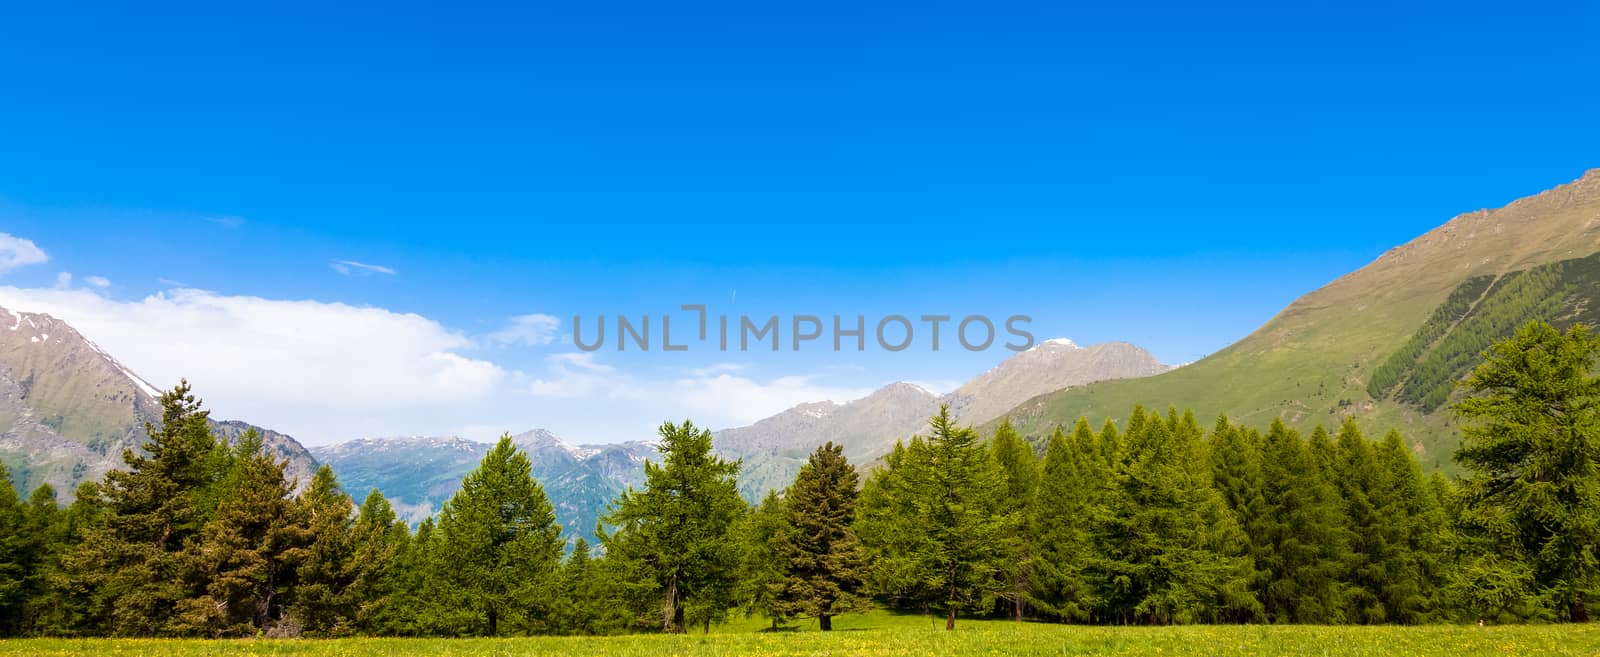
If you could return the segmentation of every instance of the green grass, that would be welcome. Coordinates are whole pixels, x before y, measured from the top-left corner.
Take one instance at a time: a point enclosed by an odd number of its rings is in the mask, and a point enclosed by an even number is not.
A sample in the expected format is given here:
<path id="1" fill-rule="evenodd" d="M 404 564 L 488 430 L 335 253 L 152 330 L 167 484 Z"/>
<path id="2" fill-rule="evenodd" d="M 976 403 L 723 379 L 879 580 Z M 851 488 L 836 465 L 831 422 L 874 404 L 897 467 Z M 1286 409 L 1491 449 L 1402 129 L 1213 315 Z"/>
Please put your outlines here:
<path id="1" fill-rule="evenodd" d="M 564 655 L 629 656 L 753 656 L 1085 655 L 1125 656 L 1299 655 L 1356 656 L 1595 655 L 1600 654 L 1600 625 L 1475 627 L 1471 626 L 1387 627 L 1244 626 L 1178 627 L 1087 627 L 1025 623 L 961 620 L 953 633 L 942 630 L 942 619 L 878 613 L 837 618 L 833 633 L 817 632 L 814 622 L 789 632 L 760 632 L 761 623 L 752 621 L 714 627 L 710 635 L 692 633 L 686 636 L 548 637 L 517 639 L 387 639 L 202 641 L 198 640 L 97 639 L 87 640 L 36 639 L 0 641 L 0 656 L 96 657 L 250 655 L 330 657 L 436 655 L 457 656 Z"/>

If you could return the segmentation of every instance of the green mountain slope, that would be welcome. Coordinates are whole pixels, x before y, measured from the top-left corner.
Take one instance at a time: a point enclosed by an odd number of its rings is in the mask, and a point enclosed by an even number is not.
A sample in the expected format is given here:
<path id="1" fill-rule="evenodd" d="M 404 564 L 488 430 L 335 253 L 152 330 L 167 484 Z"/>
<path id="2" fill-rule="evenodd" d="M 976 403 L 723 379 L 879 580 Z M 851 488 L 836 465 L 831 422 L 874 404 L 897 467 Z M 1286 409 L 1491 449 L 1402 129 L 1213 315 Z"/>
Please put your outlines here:
<path id="1" fill-rule="evenodd" d="M 1362 418 L 1374 435 L 1397 427 L 1407 434 L 1424 464 L 1448 468 L 1455 439 L 1445 402 L 1456 378 L 1475 363 L 1484 345 L 1529 318 L 1540 317 L 1563 323 L 1600 320 L 1600 263 L 1592 256 L 1600 251 L 1600 172 L 1598 168 L 1573 182 L 1498 208 L 1467 213 L 1388 253 L 1368 265 L 1302 297 L 1248 337 L 1199 362 L 1155 377 L 1101 383 L 1035 397 L 1006 414 L 1029 436 L 1040 437 L 1080 416 L 1120 418 L 1136 404 L 1162 408 L 1174 403 L 1210 417 L 1225 411 L 1240 421 L 1264 425 L 1276 416 L 1301 429 L 1336 424 L 1344 415 Z"/>

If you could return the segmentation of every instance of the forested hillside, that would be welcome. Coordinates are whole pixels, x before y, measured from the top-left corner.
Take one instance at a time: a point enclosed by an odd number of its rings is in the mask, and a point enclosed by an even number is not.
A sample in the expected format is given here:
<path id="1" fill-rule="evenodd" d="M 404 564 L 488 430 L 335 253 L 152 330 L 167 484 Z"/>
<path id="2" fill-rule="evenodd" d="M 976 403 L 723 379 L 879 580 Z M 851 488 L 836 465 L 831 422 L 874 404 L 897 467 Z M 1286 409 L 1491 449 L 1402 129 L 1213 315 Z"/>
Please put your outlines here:
<path id="1" fill-rule="evenodd" d="M 1353 416 L 1376 430 L 1400 429 L 1425 467 L 1451 470 L 1457 430 L 1444 405 L 1456 380 L 1476 363 L 1478 352 L 1528 319 L 1542 318 L 1563 326 L 1579 319 L 1593 319 L 1600 305 L 1594 270 L 1600 247 L 1600 170 L 1591 170 L 1578 180 L 1495 209 L 1467 213 L 1387 253 L 1370 264 L 1300 298 L 1248 337 L 1196 363 L 1150 378 L 1100 383 L 1035 397 L 1006 414 L 1031 439 L 1042 442 L 1055 424 L 1069 424 L 1078 416 L 1125 419 L 1126 410 L 1140 404 L 1157 407 L 1172 403 L 1191 406 L 1204 417 L 1226 412 L 1250 426 L 1263 428 L 1276 419 L 1303 432 Z"/>

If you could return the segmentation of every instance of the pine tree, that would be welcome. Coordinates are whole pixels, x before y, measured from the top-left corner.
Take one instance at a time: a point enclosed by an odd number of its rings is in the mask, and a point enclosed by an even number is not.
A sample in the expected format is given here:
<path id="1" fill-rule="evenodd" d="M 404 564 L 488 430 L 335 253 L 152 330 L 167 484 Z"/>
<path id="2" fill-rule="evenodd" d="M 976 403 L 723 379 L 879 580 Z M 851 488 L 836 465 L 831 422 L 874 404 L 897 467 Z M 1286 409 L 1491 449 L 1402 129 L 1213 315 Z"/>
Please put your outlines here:
<path id="1" fill-rule="evenodd" d="M 1342 583 L 1349 552 L 1338 493 L 1324 476 L 1320 460 L 1313 448 L 1279 420 L 1274 420 L 1264 440 L 1262 464 L 1266 511 L 1249 531 L 1256 547 L 1257 589 L 1269 620 L 1281 623 L 1335 623 L 1343 621 L 1344 598 Z"/>
<path id="2" fill-rule="evenodd" d="M 185 584 L 185 595 L 177 599 L 171 629 L 179 633 L 198 633 L 210 636 L 250 636 L 264 632 L 296 634 L 291 624 L 284 624 L 298 565 L 304 559 L 310 536 L 292 496 L 292 485 L 284 476 L 285 464 L 265 452 L 260 434 L 252 429 L 237 440 L 231 465 L 221 485 L 221 503 L 196 540 L 186 542 L 180 578 Z"/>
<path id="3" fill-rule="evenodd" d="M 1003 472 L 1004 484 L 1000 491 L 1003 496 L 998 505 L 1017 518 L 1017 534 L 1009 544 L 1014 550 L 1004 571 L 1005 590 L 1000 597 L 1008 603 L 1010 617 L 1019 621 L 1024 618 L 1028 599 L 1032 596 L 1035 538 L 1034 516 L 1041 472 L 1039 460 L 1032 447 L 1017 434 L 1008 419 L 1002 419 L 991 441 L 990 447 Z"/>
<path id="4" fill-rule="evenodd" d="M 787 572 L 786 563 L 777 551 L 777 542 L 780 536 L 786 533 L 786 514 L 783 501 L 776 491 L 769 491 L 767 496 L 739 520 L 734 531 L 738 539 L 739 563 L 738 600 L 747 615 L 760 615 L 769 619 L 775 630 L 796 613 L 793 607 L 782 599 Z"/>
<path id="5" fill-rule="evenodd" d="M 162 424 L 145 426 L 150 441 L 140 450 L 124 450 L 126 469 L 109 471 L 101 488 L 106 511 L 104 522 L 88 530 L 84 540 L 63 559 L 74 582 L 85 590 L 84 623 L 90 631 L 103 631 L 118 635 L 154 635 L 166 630 L 177 602 L 186 595 L 178 576 L 185 544 L 199 540 L 201 530 L 215 509 L 217 480 L 225 465 L 218 457 L 220 449 L 207 424 L 207 414 L 185 381 L 161 396 Z"/>
<path id="6" fill-rule="evenodd" d="M 0 636 L 15 636 L 22 631 L 22 618 L 28 592 L 26 582 L 30 574 L 30 569 L 26 531 L 27 525 L 25 510 L 18 497 L 5 465 L 0 461 Z"/>
<path id="7" fill-rule="evenodd" d="M 437 633 L 442 629 L 441 609 L 448 586 L 443 580 L 446 566 L 442 562 L 435 518 L 429 517 L 420 523 L 415 533 L 407 538 L 397 547 L 393 568 L 386 580 L 393 593 L 387 604 L 380 608 L 374 623 L 381 628 L 381 634 L 404 636 L 424 636 Z"/>
<path id="8" fill-rule="evenodd" d="M 875 474 L 868 484 L 876 492 L 862 495 L 862 539 L 868 541 L 869 556 L 888 574 L 874 578 L 900 588 L 889 592 L 945 611 L 947 631 L 954 628 L 958 610 L 987 610 L 1003 587 L 1006 561 L 1013 554 L 1020 517 L 999 503 L 1006 476 L 972 429 L 955 426 L 945 405 L 930 421 L 931 433 L 926 441 L 916 438 L 902 450 L 898 473 Z M 887 471 L 898 465 L 890 460 Z"/>
<path id="9" fill-rule="evenodd" d="M 372 489 L 360 508 L 350 532 L 350 540 L 354 548 L 349 561 L 348 582 L 341 598 L 341 607 L 350 611 L 353 628 L 358 632 L 372 634 L 378 629 L 395 592 L 397 558 L 409 540 L 409 529 L 405 523 L 398 521 L 390 503 L 377 489 Z"/>
<path id="10" fill-rule="evenodd" d="M 1213 484 L 1240 527 L 1249 534 L 1252 529 L 1261 527 L 1268 513 L 1263 468 L 1264 439 L 1256 430 L 1232 424 L 1224 414 L 1219 417 L 1210 438 L 1210 449 Z M 1263 546 L 1252 540 L 1248 552 L 1251 556 L 1250 578 L 1259 597 L 1263 575 L 1256 569 L 1263 558 Z M 1238 621 L 1255 621 L 1260 619 L 1251 614 L 1231 619 Z"/>
<path id="11" fill-rule="evenodd" d="M 1247 551 L 1248 541 L 1212 484 L 1212 474 L 1201 431 L 1191 415 L 1164 419 L 1136 408 L 1124 440 L 1123 459 L 1114 473 L 1103 512 L 1097 514 L 1090 534 L 1094 554 L 1086 570 L 1105 620 L 1159 624 L 1222 620 L 1255 613 L 1256 603 L 1249 590 L 1250 561 Z"/>
<path id="12" fill-rule="evenodd" d="M 1392 611 L 1385 598 L 1385 592 L 1394 578 L 1403 576 L 1395 569 L 1400 566 L 1394 553 L 1403 538 L 1394 532 L 1407 518 L 1387 515 L 1380 508 L 1387 483 L 1385 474 L 1379 467 L 1371 444 L 1362 433 L 1353 418 L 1346 418 L 1342 423 L 1336 442 L 1337 459 L 1333 468 L 1335 475 L 1332 481 L 1339 494 L 1349 534 L 1349 561 L 1346 565 L 1348 585 L 1345 589 L 1350 621 L 1368 624 L 1389 622 Z"/>
<path id="13" fill-rule="evenodd" d="M 600 608 L 605 603 L 598 588 L 597 572 L 588 541 L 580 537 L 575 542 L 571 553 L 567 558 L 560 575 L 562 594 L 558 599 L 559 609 L 555 625 L 559 632 L 567 634 L 597 634 L 601 631 L 600 618 Z"/>
<path id="14" fill-rule="evenodd" d="M 659 429 L 662 465 L 646 461 L 644 491 L 625 491 L 602 521 L 616 530 L 600 535 L 609 559 L 631 560 L 635 569 L 647 576 L 660 603 L 662 630 L 682 634 L 691 619 L 706 626 L 723 616 L 733 605 L 738 549 L 730 530 L 745 508 L 737 490 L 736 477 L 741 464 L 723 460 L 712 453 L 711 433 L 686 421 L 679 425 L 664 423 Z"/>
<path id="15" fill-rule="evenodd" d="M 305 520 L 312 540 L 298 569 L 298 584 L 293 612 L 308 636 L 335 636 L 348 635 L 354 631 L 354 608 L 347 604 L 346 589 L 350 584 L 355 545 L 352 540 L 353 506 L 351 499 L 340 487 L 331 468 L 324 464 L 316 471 L 308 488 L 298 499 L 301 515 Z"/>
<path id="16" fill-rule="evenodd" d="M 541 629 L 550 609 L 545 608 L 561 561 L 562 543 L 552 507 L 539 484 L 531 477 L 531 462 L 506 433 L 486 455 L 477 469 L 467 475 L 457 493 L 442 507 L 438 527 L 449 589 L 449 602 L 464 633 L 495 636 L 507 631 L 525 634 Z"/>
<path id="17" fill-rule="evenodd" d="M 1382 532 L 1386 539 L 1386 551 L 1382 569 L 1385 577 L 1378 594 L 1389 622 L 1416 624 L 1431 620 L 1438 614 L 1439 600 L 1435 592 L 1442 588 L 1439 555 L 1442 550 L 1441 529 L 1446 523 L 1439 501 L 1398 431 L 1391 430 L 1375 450 L 1376 464 L 1380 472 L 1381 487 L 1373 496 L 1378 516 L 1385 520 Z"/>
<path id="18" fill-rule="evenodd" d="M 783 509 L 785 518 L 778 528 L 773 547 L 783 567 L 784 577 L 779 595 L 780 607 L 793 614 L 817 618 L 822 631 L 832 630 L 832 617 L 862 608 L 867 602 L 864 592 L 864 552 L 853 530 L 859 478 L 855 469 L 843 455 L 843 446 L 828 442 L 814 450 L 788 490 Z"/>
<path id="19" fill-rule="evenodd" d="M 1457 412 L 1469 421 L 1455 459 L 1472 473 L 1463 486 L 1464 526 L 1478 543 L 1478 555 L 1465 584 L 1485 614 L 1512 611 L 1501 599 L 1515 598 L 1525 605 L 1548 608 L 1564 621 L 1583 622 L 1589 620 L 1588 601 L 1600 586 L 1600 464 L 1600 379 L 1595 372 L 1600 343 L 1583 325 L 1576 325 L 1563 334 L 1545 322 L 1534 321 L 1487 350 L 1486 359 L 1464 382 L 1474 395 L 1456 405 Z"/>
<path id="20" fill-rule="evenodd" d="M 1029 601 L 1034 608 L 1055 619 L 1079 622 L 1088 620 L 1094 603 L 1082 570 L 1089 557 L 1088 524 L 1099 502 L 1104 471 L 1096 436 L 1085 418 L 1080 417 L 1070 438 L 1057 426 L 1047 446 L 1032 522 L 1034 530 L 1033 548 L 1034 558 L 1033 586 Z"/>

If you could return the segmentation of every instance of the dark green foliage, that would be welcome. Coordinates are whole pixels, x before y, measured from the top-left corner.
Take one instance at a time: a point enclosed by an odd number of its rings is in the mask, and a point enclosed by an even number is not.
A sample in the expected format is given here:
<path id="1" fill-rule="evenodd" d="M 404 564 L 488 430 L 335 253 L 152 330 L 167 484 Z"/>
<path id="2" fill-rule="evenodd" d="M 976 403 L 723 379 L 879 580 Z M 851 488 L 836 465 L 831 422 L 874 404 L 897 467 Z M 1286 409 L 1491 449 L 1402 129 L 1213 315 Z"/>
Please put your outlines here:
<path id="1" fill-rule="evenodd" d="M 765 498 L 741 518 L 734 531 L 738 538 L 740 574 L 736 596 L 740 606 L 747 615 L 761 615 L 771 620 L 775 630 L 796 613 L 794 605 L 782 599 L 787 575 L 786 558 L 777 552 L 777 543 L 788 531 L 785 504 L 776 491 L 769 491 Z"/>
<path id="2" fill-rule="evenodd" d="M 1325 475 L 1320 452 L 1330 452 L 1324 433 L 1317 443 L 1308 444 L 1295 432 L 1276 419 L 1265 436 L 1262 461 L 1263 498 L 1266 504 L 1265 512 L 1248 528 L 1255 548 L 1258 589 L 1269 621 L 1293 623 L 1344 621 L 1341 581 L 1350 555 L 1340 497 Z"/>
<path id="3" fill-rule="evenodd" d="M 859 476 L 843 454 L 843 446 L 829 442 L 817 448 L 802 467 L 779 509 L 783 519 L 775 524 L 771 544 L 782 574 L 774 605 L 783 615 L 815 617 L 823 631 L 832 630 L 831 619 L 840 614 L 860 609 L 868 603 L 864 593 L 865 555 L 853 529 Z"/>
<path id="4" fill-rule="evenodd" d="M 1496 343 L 1465 384 L 1475 395 L 1458 403 L 1457 412 L 1468 421 L 1456 459 L 1472 473 L 1462 486 L 1460 527 L 1469 552 L 1457 575 L 1458 587 L 1476 612 L 1497 617 L 1549 614 L 1570 621 L 1588 621 L 1588 602 L 1600 584 L 1600 470 L 1600 379 L 1595 373 L 1600 341 L 1580 324 L 1563 334 L 1545 322 L 1533 322 L 1518 330 L 1512 338 Z"/>
<path id="5" fill-rule="evenodd" d="M 1384 398 L 1394 386 L 1400 382 L 1411 367 L 1435 342 L 1449 331 L 1495 283 L 1497 277 L 1485 275 L 1471 278 L 1462 282 L 1405 344 L 1375 368 L 1368 382 L 1367 390 L 1373 398 Z"/>
<path id="6" fill-rule="evenodd" d="M 1444 404 L 1456 387 L 1456 383 L 1481 361 L 1483 350 L 1496 340 L 1504 339 L 1529 321 L 1542 320 L 1561 326 L 1600 320 L 1600 255 L 1600 253 L 1503 275 L 1489 284 L 1483 276 L 1463 282 L 1406 344 L 1378 367 L 1369 381 L 1368 390 L 1375 398 L 1384 398 L 1399 383 L 1396 398 L 1431 412 Z"/>
<path id="7" fill-rule="evenodd" d="M 1213 476 L 1201 431 L 1190 414 L 1163 419 L 1135 409 L 1119 460 L 1113 465 L 1111 479 L 1102 508 L 1092 514 L 1091 543 L 1093 553 L 1085 572 L 1097 599 L 1096 617 L 1109 622 L 1155 624 L 1221 621 L 1255 613 L 1259 606 L 1249 589 L 1251 569 L 1248 540 L 1212 483 Z"/>
<path id="8" fill-rule="evenodd" d="M 108 472 L 101 491 L 105 498 L 106 521 L 85 530 L 85 539 L 63 560 L 76 587 L 81 587 L 89 598 L 82 623 L 96 632 L 149 636 L 169 631 L 176 605 L 189 594 L 178 577 L 186 544 L 197 540 L 215 508 L 217 483 L 225 466 L 223 453 L 206 424 L 207 415 L 185 381 L 161 397 L 163 416 L 161 426 L 146 426 L 150 439 L 142 452 L 127 449 L 123 455 L 127 469 Z"/>
<path id="9" fill-rule="evenodd" d="M 929 438 L 914 437 L 908 445 L 897 445 L 883 469 L 871 475 L 862 494 L 858 532 L 874 563 L 869 575 L 876 589 L 895 603 L 944 610 L 947 629 L 953 629 L 958 610 L 989 610 L 995 598 L 1004 588 L 1007 559 L 1016 553 L 1020 519 L 1009 504 L 1001 504 L 1006 482 L 998 463 L 970 428 L 955 426 L 946 407 L 930 420 L 931 430 Z"/>
<path id="10" fill-rule="evenodd" d="M 686 421 L 680 425 L 665 422 L 659 430 L 662 464 L 645 463 L 646 489 L 625 491 L 601 522 L 616 529 L 600 534 L 608 559 L 626 563 L 625 570 L 634 576 L 636 591 L 659 601 L 661 629 L 682 634 L 689 623 L 706 624 L 724 617 L 733 606 L 739 550 L 730 531 L 745 508 L 736 488 L 739 463 L 726 461 L 712 454 L 711 433 Z"/>
<path id="11" fill-rule="evenodd" d="M 304 632 L 311 636 L 337 636 L 354 632 L 354 610 L 347 602 L 345 590 L 349 585 L 354 547 L 351 535 L 353 505 L 348 495 L 340 488 L 330 467 L 323 465 L 315 473 L 309 487 L 299 500 L 300 511 L 306 523 L 311 539 L 298 570 L 299 583 L 293 612 Z"/>
<path id="12" fill-rule="evenodd" d="M 443 507 L 438 524 L 440 578 L 447 584 L 440 593 L 444 606 L 439 617 L 455 633 L 473 635 L 527 634 L 545 629 L 550 612 L 548 604 L 560 563 L 562 545 L 553 510 L 538 483 L 531 478 L 529 458 L 505 434 L 484 458 L 480 466 L 465 478 L 461 488 Z"/>
<path id="13" fill-rule="evenodd" d="M 290 635 L 299 633 L 286 619 L 298 565 L 305 559 L 311 538 L 302 513 L 292 497 L 291 484 L 284 478 L 284 464 L 264 452 L 260 436 L 253 429 L 239 439 L 230 466 L 219 486 L 221 503 L 196 540 L 186 542 L 179 572 L 184 594 L 176 603 L 169 630 L 176 633 L 212 636 L 252 636 L 265 632 Z"/>
<path id="14" fill-rule="evenodd" d="M 409 530 L 406 524 L 397 520 L 391 504 L 374 488 L 359 509 L 356 520 L 349 533 L 353 550 L 346 572 L 346 586 L 339 600 L 354 632 L 369 634 L 377 633 L 397 591 L 397 559 L 409 540 Z"/>
<path id="15" fill-rule="evenodd" d="M 1036 501 L 1041 473 L 1041 465 L 1032 447 L 1017 434 L 1008 420 L 1002 420 L 989 444 L 1004 476 L 1001 504 L 1007 514 L 1014 515 L 1017 520 L 1018 540 L 1011 542 L 1014 552 L 1010 555 L 1003 574 L 1004 589 L 1001 596 L 1015 621 L 1025 618 L 1026 605 L 1032 591 L 1035 566 L 1036 535 L 1034 522 Z"/>
<path id="16" fill-rule="evenodd" d="M 1100 508 L 1106 485 L 1108 463 L 1102 456 L 1098 438 L 1085 419 L 1080 418 L 1070 438 L 1058 427 L 1048 443 L 1033 512 L 1032 525 L 1034 533 L 1031 586 L 1028 601 L 1035 611 L 1053 619 L 1077 622 L 1087 621 L 1096 603 L 1083 573 L 1085 565 L 1091 556 L 1088 527 L 1091 514 Z"/>
<path id="17" fill-rule="evenodd" d="M 573 548 L 561 570 L 559 584 L 560 595 L 556 597 L 552 620 L 553 631 L 564 634 L 600 634 L 603 630 L 602 620 L 603 616 L 602 607 L 604 601 L 599 572 L 591 555 L 590 544 L 584 539 L 580 538 L 575 541 Z"/>
<path id="18" fill-rule="evenodd" d="M 0 462 L 0 636 L 13 636 L 21 632 L 23 609 L 27 601 L 26 581 L 32 569 L 30 561 L 25 510 L 12 485 L 9 470 Z"/>

